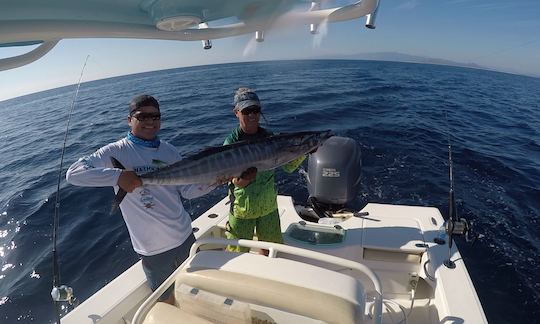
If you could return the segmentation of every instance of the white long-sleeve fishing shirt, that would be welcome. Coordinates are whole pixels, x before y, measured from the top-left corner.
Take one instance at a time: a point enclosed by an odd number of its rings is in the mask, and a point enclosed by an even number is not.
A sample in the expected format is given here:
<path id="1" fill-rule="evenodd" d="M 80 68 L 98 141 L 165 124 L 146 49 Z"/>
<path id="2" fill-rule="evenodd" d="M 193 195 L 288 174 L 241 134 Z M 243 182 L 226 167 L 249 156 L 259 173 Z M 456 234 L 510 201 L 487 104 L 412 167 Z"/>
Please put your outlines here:
<path id="1" fill-rule="evenodd" d="M 162 185 L 144 185 L 127 194 L 120 205 L 123 217 L 128 229 L 134 250 L 139 254 L 149 256 L 158 254 L 179 246 L 192 234 L 191 218 L 183 206 L 181 196 L 187 199 L 198 197 L 209 192 L 216 187 L 204 185 L 166 186 Z M 113 186 L 116 193 L 119 188 L 116 184 L 122 170 L 114 168 L 110 158 L 114 157 L 128 170 L 133 170 L 139 175 L 176 162 L 181 158 L 179 152 L 171 145 L 162 140 L 158 148 L 152 148 L 133 143 L 127 137 L 115 142 L 104 146 L 91 155 L 83 157 L 73 164 L 67 171 L 66 178 L 69 183 L 79 186 L 100 187 Z"/>

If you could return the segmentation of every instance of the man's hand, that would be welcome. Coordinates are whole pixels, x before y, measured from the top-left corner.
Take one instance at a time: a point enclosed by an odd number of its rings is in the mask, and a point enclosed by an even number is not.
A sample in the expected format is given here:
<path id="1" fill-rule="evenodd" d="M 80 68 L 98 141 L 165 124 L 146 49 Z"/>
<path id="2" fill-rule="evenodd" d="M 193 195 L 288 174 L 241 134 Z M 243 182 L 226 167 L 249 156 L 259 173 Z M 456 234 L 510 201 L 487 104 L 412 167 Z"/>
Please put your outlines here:
<path id="1" fill-rule="evenodd" d="M 140 178 L 136 175 L 136 173 L 132 171 L 125 171 L 123 170 L 120 175 L 118 179 L 117 185 L 125 191 L 131 193 L 136 188 L 142 186 L 142 182 Z"/>
<path id="2" fill-rule="evenodd" d="M 236 186 L 240 188 L 243 188 L 250 184 L 256 177 L 257 173 L 257 168 L 254 167 L 250 167 L 242 173 L 240 177 L 232 179 L 232 183 Z"/>

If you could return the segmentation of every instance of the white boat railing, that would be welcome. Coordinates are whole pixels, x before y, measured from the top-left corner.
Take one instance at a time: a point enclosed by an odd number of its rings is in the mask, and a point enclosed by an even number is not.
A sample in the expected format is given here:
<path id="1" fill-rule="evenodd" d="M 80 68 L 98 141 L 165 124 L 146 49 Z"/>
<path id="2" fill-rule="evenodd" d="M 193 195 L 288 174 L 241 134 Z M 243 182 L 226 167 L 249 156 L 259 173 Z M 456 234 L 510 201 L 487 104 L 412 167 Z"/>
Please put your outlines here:
<path id="1" fill-rule="evenodd" d="M 286 245 L 262 241 L 242 240 L 231 240 L 215 238 L 206 238 L 197 241 L 192 245 L 188 259 L 165 280 L 163 284 L 158 287 L 138 309 L 132 321 L 132 324 L 142 324 L 146 316 L 162 294 L 174 283 L 177 276 L 203 245 L 214 245 L 225 246 L 230 245 L 258 249 L 264 249 L 269 251 L 268 257 L 272 258 L 276 258 L 279 252 L 307 258 L 359 271 L 366 275 L 372 281 L 376 293 L 374 305 L 373 323 L 380 324 L 382 320 L 382 287 L 378 276 L 368 267 L 360 263 L 345 259 L 322 253 Z"/>

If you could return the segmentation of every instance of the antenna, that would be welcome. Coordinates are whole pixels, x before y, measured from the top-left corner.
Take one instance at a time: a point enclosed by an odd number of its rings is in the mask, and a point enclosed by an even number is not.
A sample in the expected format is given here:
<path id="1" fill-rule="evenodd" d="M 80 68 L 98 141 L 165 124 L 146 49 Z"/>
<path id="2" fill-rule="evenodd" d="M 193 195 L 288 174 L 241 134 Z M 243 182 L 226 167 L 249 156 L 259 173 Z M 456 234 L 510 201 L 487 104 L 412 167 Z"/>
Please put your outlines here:
<path id="1" fill-rule="evenodd" d="M 82 68 L 70 109 L 67 122 L 61 154 L 57 186 L 54 217 L 53 232 L 53 246 L 52 250 L 53 258 L 53 287 L 51 292 L 51 296 L 55 304 L 56 318 L 56 322 L 59 324 L 60 322 L 59 302 L 67 302 L 71 305 L 76 304 L 76 299 L 73 294 L 73 290 L 71 287 L 64 285 L 60 285 L 60 275 L 57 252 L 57 235 L 59 224 L 59 209 L 60 205 L 59 201 L 60 185 L 62 174 L 64 156 L 66 145 L 68 132 L 71 118 L 78 95 L 83 73 L 89 57 L 88 54 Z"/>

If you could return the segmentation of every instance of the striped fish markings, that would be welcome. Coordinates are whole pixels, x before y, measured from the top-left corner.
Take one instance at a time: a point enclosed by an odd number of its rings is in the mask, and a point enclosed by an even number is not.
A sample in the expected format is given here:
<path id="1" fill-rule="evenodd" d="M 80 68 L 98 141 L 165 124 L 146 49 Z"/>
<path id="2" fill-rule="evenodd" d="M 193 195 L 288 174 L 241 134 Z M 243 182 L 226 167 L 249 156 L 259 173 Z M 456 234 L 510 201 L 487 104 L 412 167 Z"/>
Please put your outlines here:
<path id="1" fill-rule="evenodd" d="M 242 141 L 222 146 L 208 148 L 194 155 L 185 158 L 177 162 L 159 169 L 140 175 L 143 185 L 171 185 L 202 184 L 215 184 L 234 177 L 239 177 L 246 169 L 255 167 L 259 171 L 264 171 L 274 169 L 294 160 L 300 156 L 311 152 L 319 147 L 325 140 L 331 136 L 330 131 L 313 131 L 278 134 L 255 140 Z M 119 189 L 113 204 L 113 208 L 118 206 L 126 194 L 125 190 Z M 111 158 L 114 166 L 118 168 L 124 168 L 116 159 Z"/>

